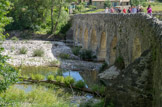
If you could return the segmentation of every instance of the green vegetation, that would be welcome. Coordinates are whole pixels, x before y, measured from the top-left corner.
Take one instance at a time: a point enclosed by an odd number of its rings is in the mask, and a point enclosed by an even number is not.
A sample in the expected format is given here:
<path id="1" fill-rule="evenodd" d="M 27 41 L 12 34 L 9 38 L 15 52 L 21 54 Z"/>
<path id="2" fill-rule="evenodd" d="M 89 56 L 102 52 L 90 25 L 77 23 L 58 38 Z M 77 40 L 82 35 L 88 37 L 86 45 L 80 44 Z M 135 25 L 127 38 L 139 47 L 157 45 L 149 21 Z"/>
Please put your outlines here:
<path id="1" fill-rule="evenodd" d="M 91 100 L 89 100 L 89 101 L 81 103 L 79 107 L 104 107 L 104 100 L 103 100 L 96 102 L 95 102 Z M 108 107 L 110 107 L 109 105 Z"/>
<path id="2" fill-rule="evenodd" d="M 48 75 L 47 80 L 52 80 L 50 81 L 54 80 L 55 80 L 55 79 L 54 75 Z"/>
<path id="3" fill-rule="evenodd" d="M 26 47 L 23 47 L 19 49 L 19 54 L 26 54 L 28 50 L 27 49 Z"/>
<path id="4" fill-rule="evenodd" d="M 0 94 L 1 100 L 0 106 L 3 107 L 25 107 L 23 106 L 30 107 L 74 107 L 77 105 L 71 104 L 70 103 L 69 99 L 70 95 L 65 93 L 60 89 L 54 92 L 52 88 L 48 88 L 48 91 L 47 88 L 40 86 L 31 87 L 33 88 L 32 91 L 31 91 L 27 93 L 24 91 L 20 89 L 14 87 L 10 87 L 7 91 Z"/>
<path id="5" fill-rule="evenodd" d="M 38 57 L 36 56 L 41 57 L 44 55 L 44 50 L 40 48 L 41 49 L 35 49 L 33 52 L 33 57 Z"/>
<path id="6" fill-rule="evenodd" d="M 74 85 L 75 87 L 80 88 L 85 88 L 86 85 L 84 81 L 82 80 L 78 80 L 80 81 L 76 81 Z"/>
<path id="7" fill-rule="evenodd" d="M 162 11 L 162 3 L 160 2 L 150 2 L 152 3 L 148 2 L 144 2 L 142 5 L 144 6 L 144 10 L 146 11 L 149 4 L 151 5 L 153 12 L 153 13 L 156 12 Z"/>
<path id="8" fill-rule="evenodd" d="M 60 58 L 65 59 L 70 59 L 70 55 L 65 53 L 60 53 L 59 56 Z"/>
<path id="9" fill-rule="evenodd" d="M 93 52 L 90 50 L 89 50 L 84 49 L 80 51 L 80 56 L 82 60 L 91 60 L 96 56 L 93 56 Z"/>
<path id="10" fill-rule="evenodd" d="M 118 56 L 115 61 L 115 63 L 114 63 L 117 68 L 121 70 L 125 68 L 125 65 L 124 60 L 122 56 Z"/>
<path id="11" fill-rule="evenodd" d="M 56 76 L 56 81 L 59 83 L 64 83 L 64 77 L 62 76 Z"/>
<path id="12" fill-rule="evenodd" d="M 81 47 L 73 47 L 72 50 L 73 54 L 77 56 L 79 56 Z"/>
<path id="13" fill-rule="evenodd" d="M 45 77 L 44 76 L 40 74 L 37 74 L 33 75 L 32 73 L 31 78 L 34 80 L 38 80 L 36 81 L 44 80 Z"/>
<path id="14" fill-rule="evenodd" d="M 15 42 L 19 40 L 16 36 L 14 36 L 10 39 Z"/>
<path id="15" fill-rule="evenodd" d="M 104 62 L 99 70 L 99 72 L 102 72 L 108 68 L 108 64 L 105 62 Z"/>
<path id="16" fill-rule="evenodd" d="M 7 56 L 4 56 L 1 54 L 4 49 L 0 46 L 0 93 L 4 91 L 11 85 L 17 82 L 18 80 L 18 71 L 14 68 L 12 67 L 6 62 L 8 58 Z M 4 30 L 5 31 L 4 27 L 11 22 L 12 19 L 9 17 L 7 17 L 8 10 L 10 9 L 10 1 L 8 0 L 1 0 L 0 5 L 0 41 L 3 41 L 5 39 L 5 35 L 3 35 Z"/>
<path id="17" fill-rule="evenodd" d="M 92 90 L 98 92 L 102 94 L 104 94 L 106 88 L 104 88 L 106 87 L 102 85 L 98 85 L 96 84 L 92 86 Z"/>
<path id="18" fill-rule="evenodd" d="M 105 9 L 106 7 L 111 8 L 112 4 L 110 0 L 105 0 L 104 5 Z"/>
<path id="19" fill-rule="evenodd" d="M 74 80 L 71 76 L 67 76 L 66 78 L 65 76 L 64 82 L 66 85 L 70 85 L 74 84 L 75 81 Z"/>
<path id="20" fill-rule="evenodd" d="M 53 67 L 57 66 L 61 66 L 59 65 L 61 64 L 59 60 L 54 60 L 50 62 L 49 65 L 49 66 Z"/>

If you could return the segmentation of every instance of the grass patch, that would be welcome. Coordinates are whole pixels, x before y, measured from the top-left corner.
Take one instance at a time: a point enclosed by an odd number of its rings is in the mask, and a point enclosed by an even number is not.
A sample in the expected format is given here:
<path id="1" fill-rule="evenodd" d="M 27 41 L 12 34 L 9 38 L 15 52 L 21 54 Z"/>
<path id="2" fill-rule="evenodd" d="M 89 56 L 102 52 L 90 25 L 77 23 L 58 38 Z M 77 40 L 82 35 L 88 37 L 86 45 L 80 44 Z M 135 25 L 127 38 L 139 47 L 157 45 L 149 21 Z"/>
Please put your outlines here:
<path id="1" fill-rule="evenodd" d="M 20 40 L 15 36 L 14 36 L 10 39 L 14 42 L 16 42 Z"/>
<path id="2" fill-rule="evenodd" d="M 85 88 L 86 86 L 85 82 L 82 80 L 78 80 L 80 81 L 76 81 L 74 85 L 75 87 L 80 88 Z"/>
<path id="3" fill-rule="evenodd" d="M 36 56 L 41 57 L 44 55 L 44 49 L 43 51 L 40 47 L 40 49 L 35 49 L 33 52 L 33 57 L 38 57 Z"/>
<path id="4" fill-rule="evenodd" d="M 66 59 L 70 59 L 70 55 L 65 53 L 61 53 L 60 55 L 59 53 L 59 58 Z"/>
<path id="5" fill-rule="evenodd" d="M 0 106 L 3 107 L 76 107 L 73 103 L 72 105 L 68 99 L 70 97 L 69 94 L 64 93 L 60 88 L 59 90 L 55 91 L 54 92 L 52 88 L 48 88 L 48 90 L 44 87 L 40 86 L 34 87 L 33 85 L 32 90 L 32 91 L 27 93 L 20 89 L 14 87 L 10 87 L 7 91 L 0 94 L 1 100 Z"/>
<path id="6" fill-rule="evenodd" d="M 19 54 L 26 54 L 28 50 L 27 49 L 26 47 L 23 47 L 19 49 Z"/>
<path id="7" fill-rule="evenodd" d="M 57 66 L 61 66 L 59 65 L 61 64 L 59 60 L 54 60 L 50 62 L 49 65 L 49 66 L 53 67 Z"/>

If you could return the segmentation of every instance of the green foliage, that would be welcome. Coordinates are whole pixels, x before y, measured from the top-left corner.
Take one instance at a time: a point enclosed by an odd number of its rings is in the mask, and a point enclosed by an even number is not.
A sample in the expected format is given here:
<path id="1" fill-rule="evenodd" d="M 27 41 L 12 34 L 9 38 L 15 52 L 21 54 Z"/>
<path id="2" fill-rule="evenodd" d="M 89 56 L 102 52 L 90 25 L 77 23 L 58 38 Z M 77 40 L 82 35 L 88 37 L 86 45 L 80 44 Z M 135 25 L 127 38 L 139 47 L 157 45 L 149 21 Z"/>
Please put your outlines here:
<path id="1" fill-rule="evenodd" d="M 65 25 L 61 26 L 61 28 L 59 32 L 63 34 L 67 34 L 65 33 L 70 29 L 72 25 L 71 26 L 72 22 L 69 20 Z"/>
<path id="2" fill-rule="evenodd" d="M 27 49 L 26 47 L 23 47 L 19 49 L 19 54 L 26 54 L 28 50 Z"/>
<path id="3" fill-rule="evenodd" d="M 59 83 L 64 83 L 64 79 L 65 80 L 63 76 L 56 76 L 56 81 Z"/>
<path id="4" fill-rule="evenodd" d="M 96 84 L 92 86 L 92 90 L 98 92 L 102 94 L 104 94 L 105 90 L 105 86 L 101 85 L 98 85 Z"/>
<path id="5" fill-rule="evenodd" d="M 107 8 L 105 7 L 111 8 L 112 4 L 110 0 L 106 0 L 104 3 L 104 7 Z"/>
<path id="6" fill-rule="evenodd" d="M 71 76 L 67 76 L 66 78 L 65 76 L 64 83 L 67 85 L 71 85 L 75 82 L 73 78 Z"/>
<path id="7" fill-rule="evenodd" d="M 61 66 L 59 65 L 61 64 L 59 60 L 54 60 L 52 61 L 51 61 L 49 66 L 53 67 L 57 66 Z"/>
<path id="8" fill-rule="evenodd" d="M 17 82 L 18 78 L 18 71 L 6 63 L 6 60 L 9 58 L 6 56 L 4 56 L 0 54 L 0 89 L 0 93 L 8 88 L 9 86 L 10 85 L 16 82 Z M 0 48 L 0 53 L 2 52 L 3 48 Z"/>
<path id="9" fill-rule="evenodd" d="M 45 77 L 44 76 L 40 74 L 35 74 L 37 75 L 32 74 L 31 77 L 33 80 L 38 80 L 36 81 L 44 80 Z"/>
<path id="10" fill-rule="evenodd" d="M 87 6 L 91 9 L 96 9 L 96 6 L 92 5 Z"/>
<path id="11" fill-rule="evenodd" d="M 80 56 L 82 60 L 91 60 L 96 57 L 94 55 L 93 57 L 93 52 L 90 50 L 89 50 L 84 49 L 80 51 Z"/>
<path id="12" fill-rule="evenodd" d="M 114 63 L 117 68 L 121 70 L 125 68 L 125 65 L 124 60 L 122 56 L 118 56 L 115 61 L 115 63 Z"/>
<path id="13" fill-rule="evenodd" d="M 40 47 L 40 49 L 35 49 L 33 52 L 33 56 L 36 57 L 36 56 L 41 57 L 44 55 L 44 49 L 43 51 Z"/>
<path id="14" fill-rule="evenodd" d="M 101 72 L 102 72 L 108 68 L 108 64 L 105 62 L 104 62 L 99 70 Z"/>
<path id="15" fill-rule="evenodd" d="M 77 56 L 79 56 L 81 47 L 73 47 L 72 50 L 73 54 Z"/>
<path id="16" fill-rule="evenodd" d="M 16 41 L 20 40 L 15 36 L 14 35 L 11 39 L 11 40 L 16 42 Z"/>
<path id="17" fill-rule="evenodd" d="M 54 75 L 48 75 L 47 80 L 55 80 Z"/>
<path id="18" fill-rule="evenodd" d="M 65 93 L 60 89 L 59 89 L 55 91 L 54 92 L 53 88 L 48 88 L 48 91 L 47 88 L 40 86 L 32 86 L 32 90 L 31 91 L 27 93 L 23 90 L 16 88 L 13 86 L 14 87 L 10 87 L 6 92 L 0 94 L 0 106 L 3 107 L 25 107 L 23 106 L 30 107 L 69 107 L 70 104 L 73 107 L 75 107 L 75 105 L 71 104 L 70 103 L 69 99 L 68 101 L 69 95 Z"/>
<path id="19" fill-rule="evenodd" d="M 14 68 L 12 67 L 8 64 L 7 64 L 6 60 L 9 58 L 6 56 L 4 56 L 1 54 L 4 49 L 0 46 L 0 93 L 4 91 L 12 84 L 16 83 L 18 80 L 18 71 Z M 4 34 L 3 36 L 4 28 L 5 26 L 10 23 L 12 19 L 6 16 L 8 12 L 8 11 L 10 8 L 10 1 L 8 0 L 1 0 L 0 3 L 0 40 L 4 40 L 5 38 Z"/>
<path id="20" fill-rule="evenodd" d="M 85 82 L 82 80 L 78 80 L 80 81 L 76 81 L 74 85 L 75 87 L 80 88 L 85 88 L 86 86 Z"/>
<path id="21" fill-rule="evenodd" d="M 59 53 L 59 57 L 63 59 L 69 59 L 70 57 L 70 55 L 65 53 L 61 53 L 60 55 Z"/>
<path id="22" fill-rule="evenodd" d="M 80 12 L 84 10 L 84 6 L 80 4 L 81 5 L 76 5 L 76 9 Z"/>

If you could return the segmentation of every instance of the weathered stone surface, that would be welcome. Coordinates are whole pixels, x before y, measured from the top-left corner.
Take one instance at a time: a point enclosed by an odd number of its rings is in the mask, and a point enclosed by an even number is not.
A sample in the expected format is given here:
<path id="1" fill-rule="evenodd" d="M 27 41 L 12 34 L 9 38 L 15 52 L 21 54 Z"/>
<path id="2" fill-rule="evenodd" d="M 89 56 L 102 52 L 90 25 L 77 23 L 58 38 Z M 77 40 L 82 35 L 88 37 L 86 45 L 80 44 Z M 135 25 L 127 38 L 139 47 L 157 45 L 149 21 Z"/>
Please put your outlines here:
<path id="1" fill-rule="evenodd" d="M 114 93 L 113 98 L 118 99 L 116 101 L 119 101 L 117 104 L 126 104 L 122 106 L 128 106 L 127 101 L 131 101 L 129 107 L 134 106 L 141 106 L 152 106 L 152 104 L 146 102 L 151 102 L 152 97 L 148 98 L 149 97 L 145 94 L 140 97 L 140 93 L 144 93 L 147 92 L 147 85 L 149 85 L 152 90 L 149 96 L 153 95 L 153 106 L 158 107 L 162 107 L 162 21 L 160 21 L 156 18 L 153 18 L 146 14 L 142 13 L 138 14 L 93 14 L 75 15 L 73 18 L 73 35 L 75 42 L 82 44 L 84 47 L 86 42 L 86 48 L 94 51 L 97 55 L 98 60 L 105 60 L 110 65 L 114 64 L 116 58 L 120 56 L 124 58 L 125 67 L 126 67 L 124 71 L 121 71 L 129 74 L 124 74 L 124 77 L 122 81 L 117 83 L 116 85 L 123 84 L 129 82 L 127 87 L 121 88 L 121 90 L 126 89 L 122 92 L 117 88 L 108 93 Z M 140 57 L 141 53 L 143 53 L 150 48 L 151 58 L 151 64 L 141 59 L 143 56 Z M 132 88 L 132 84 L 136 85 L 142 89 L 139 91 L 140 88 L 133 92 L 136 88 Z M 146 85 L 138 85 L 142 83 Z M 123 99 L 122 103 L 119 99 Z M 138 66 L 132 66 L 136 64 Z M 129 90 L 125 90 L 129 87 Z M 126 96 L 124 99 L 122 96 Z M 84 37 L 86 33 L 86 38 Z M 151 66 L 146 66 L 149 64 Z M 137 69 L 132 69 L 135 67 Z M 119 87 L 123 87 L 122 85 Z M 88 33 L 88 39 L 87 37 Z M 143 55 L 146 56 L 148 55 Z"/>

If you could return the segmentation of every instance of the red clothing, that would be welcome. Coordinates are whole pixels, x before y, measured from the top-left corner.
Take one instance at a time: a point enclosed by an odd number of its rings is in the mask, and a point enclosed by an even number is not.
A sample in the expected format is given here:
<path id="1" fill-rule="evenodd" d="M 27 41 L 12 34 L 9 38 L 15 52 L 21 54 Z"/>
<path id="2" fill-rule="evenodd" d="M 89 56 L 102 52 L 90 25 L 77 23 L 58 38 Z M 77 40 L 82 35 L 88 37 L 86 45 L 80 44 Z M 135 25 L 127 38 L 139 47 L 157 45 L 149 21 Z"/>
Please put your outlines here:
<path id="1" fill-rule="evenodd" d="M 126 9 L 124 7 L 123 12 L 124 13 L 126 13 Z"/>

